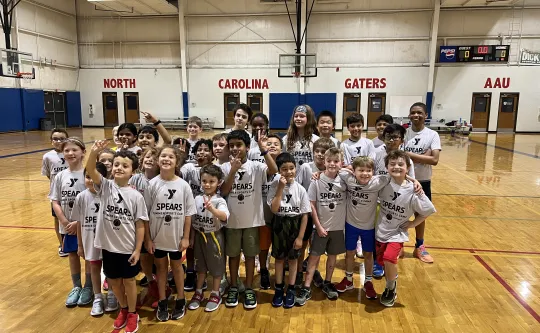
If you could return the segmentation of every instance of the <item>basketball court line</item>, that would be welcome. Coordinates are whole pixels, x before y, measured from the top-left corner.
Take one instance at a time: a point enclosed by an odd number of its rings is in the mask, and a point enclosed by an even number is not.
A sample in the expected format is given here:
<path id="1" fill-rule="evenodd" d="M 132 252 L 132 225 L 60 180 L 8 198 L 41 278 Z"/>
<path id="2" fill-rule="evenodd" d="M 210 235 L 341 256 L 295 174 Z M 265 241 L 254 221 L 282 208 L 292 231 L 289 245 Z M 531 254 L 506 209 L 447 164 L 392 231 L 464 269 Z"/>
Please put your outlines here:
<path id="1" fill-rule="evenodd" d="M 52 146 L 51 147 L 43 149 L 34 150 L 23 152 L 10 154 L 4 155 L 0 155 L 0 159 L 12 157 L 21 156 L 31 154 L 48 151 L 53 149 Z M 83 142 L 86 144 L 94 143 L 96 141 L 89 141 L 87 142 Z M 105 139 L 108 140 L 112 140 L 110 139 Z"/>
<path id="2" fill-rule="evenodd" d="M 478 219 L 491 220 L 512 221 L 538 221 L 538 219 L 532 218 L 507 218 L 495 217 L 479 216 L 453 215 L 436 215 L 432 217 L 432 220 L 436 216 L 437 218 L 458 219 Z"/>
<path id="3" fill-rule="evenodd" d="M 540 196 L 530 196 L 510 195 L 499 195 L 479 194 L 475 194 L 455 193 L 432 193 L 432 195 L 451 196 L 459 196 L 480 197 L 487 197 L 508 198 L 523 198 L 540 199 Z"/>
<path id="4" fill-rule="evenodd" d="M 469 141 L 475 143 L 495 148 L 522 155 L 537 159 L 539 159 L 540 157 L 532 154 L 523 152 L 516 150 L 495 145 L 474 140 L 469 138 Z"/>
<path id="5" fill-rule="evenodd" d="M 25 179 L 7 178 L 0 178 L 0 181 L 15 181 L 32 182 L 51 182 L 47 179 Z"/>
<path id="6" fill-rule="evenodd" d="M 474 255 L 474 257 L 493 277 L 504 287 L 525 310 L 539 323 L 540 323 L 540 315 L 528 304 L 526 300 L 521 297 L 498 273 L 485 261 L 478 255 L 474 254 L 475 252 L 471 251 Z"/>

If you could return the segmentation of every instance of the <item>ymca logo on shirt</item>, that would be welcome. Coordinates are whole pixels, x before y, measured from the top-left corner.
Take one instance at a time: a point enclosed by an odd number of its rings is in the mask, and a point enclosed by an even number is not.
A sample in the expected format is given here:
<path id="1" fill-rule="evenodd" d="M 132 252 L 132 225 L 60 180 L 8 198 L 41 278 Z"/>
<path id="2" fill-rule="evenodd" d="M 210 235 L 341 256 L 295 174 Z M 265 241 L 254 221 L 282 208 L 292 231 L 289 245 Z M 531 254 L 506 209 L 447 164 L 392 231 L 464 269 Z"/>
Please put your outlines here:
<path id="1" fill-rule="evenodd" d="M 418 145 L 418 144 L 420 140 L 420 138 L 414 138 L 414 142 L 415 140 L 414 145 Z"/>
<path id="2" fill-rule="evenodd" d="M 408 152 L 410 152 L 418 154 L 423 154 L 425 151 L 426 150 L 422 147 L 411 147 L 407 145 L 405 147 L 405 151 Z M 421 138 L 416 137 L 416 138 L 411 139 L 409 142 L 410 145 L 418 146 L 419 143 Z"/>
<path id="3" fill-rule="evenodd" d="M 359 156 L 361 153 L 362 146 L 361 148 L 361 146 L 357 146 L 356 148 L 356 152 Z"/>
<path id="4" fill-rule="evenodd" d="M 394 192 L 393 195 L 392 201 L 395 201 L 401 194 L 398 192 Z"/>
<path id="5" fill-rule="evenodd" d="M 237 199 L 239 204 L 244 204 L 244 202 L 247 198 L 251 197 L 254 191 L 253 184 L 248 178 L 244 179 L 247 170 L 237 171 L 237 181 L 246 183 L 234 183 L 232 187 L 232 193 Z"/>
<path id="6" fill-rule="evenodd" d="M 74 190 L 62 190 L 61 193 L 62 198 L 68 202 L 68 205 L 71 210 L 72 207 L 73 209 L 75 197 L 82 191 Z M 78 179 L 76 178 L 69 178 L 69 180 L 66 184 L 69 188 L 73 188 L 77 183 Z"/>
<path id="7" fill-rule="evenodd" d="M 403 218 L 403 216 L 398 215 L 400 214 L 404 214 L 405 212 L 405 207 L 400 206 L 392 202 L 387 201 L 383 200 L 381 203 L 381 207 L 388 210 L 392 211 L 396 213 L 398 218 Z M 401 194 L 398 192 L 394 192 L 390 196 L 392 201 L 395 201 Z M 389 211 L 386 215 L 386 219 L 387 219 L 389 223 L 393 218 L 393 213 Z"/>
<path id="8" fill-rule="evenodd" d="M 172 189 L 168 189 L 168 196 L 168 200 L 172 199 L 174 195 L 176 192 L 176 190 L 174 189 L 170 190 Z M 165 194 L 166 195 L 167 197 L 167 194 Z"/>
<path id="9" fill-rule="evenodd" d="M 238 178 L 239 181 L 242 181 L 243 177 L 245 173 L 245 171 L 238 171 L 237 173 L 239 177 Z"/>
<path id="10" fill-rule="evenodd" d="M 100 204 L 98 203 L 94 203 L 94 213 L 98 213 L 100 208 Z"/>
<path id="11" fill-rule="evenodd" d="M 89 208 L 91 212 L 90 216 L 85 216 L 85 219 L 81 227 L 87 231 L 91 231 L 95 232 L 95 228 L 97 223 L 97 215 L 95 215 L 99 212 L 100 208 L 100 203 L 96 202 L 94 202 L 94 207 Z"/>
<path id="12" fill-rule="evenodd" d="M 289 203 L 292 197 L 292 195 L 290 194 L 286 194 L 284 199 L 285 199 L 285 203 Z"/>

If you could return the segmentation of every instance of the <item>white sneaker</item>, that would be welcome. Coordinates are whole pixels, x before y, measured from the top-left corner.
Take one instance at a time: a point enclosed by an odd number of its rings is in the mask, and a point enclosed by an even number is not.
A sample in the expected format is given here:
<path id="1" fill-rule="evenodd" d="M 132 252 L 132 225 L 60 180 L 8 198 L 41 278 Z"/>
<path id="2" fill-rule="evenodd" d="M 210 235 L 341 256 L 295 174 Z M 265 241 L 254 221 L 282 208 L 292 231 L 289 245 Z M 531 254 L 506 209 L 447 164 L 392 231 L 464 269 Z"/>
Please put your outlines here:
<path id="1" fill-rule="evenodd" d="M 362 245 L 360 237 L 357 242 L 356 252 L 356 256 L 359 258 L 364 258 L 364 257 L 362 249 Z"/>
<path id="2" fill-rule="evenodd" d="M 105 310 L 105 312 L 112 312 L 118 310 L 119 307 L 117 299 L 111 289 L 109 291 L 107 294 L 107 300 Z"/>
<path id="3" fill-rule="evenodd" d="M 104 312 L 104 301 L 102 297 L 96 297 L 93 302 L 92 308 L 91 311 L 91 316 L 99 316 L 103 314 Z"/>

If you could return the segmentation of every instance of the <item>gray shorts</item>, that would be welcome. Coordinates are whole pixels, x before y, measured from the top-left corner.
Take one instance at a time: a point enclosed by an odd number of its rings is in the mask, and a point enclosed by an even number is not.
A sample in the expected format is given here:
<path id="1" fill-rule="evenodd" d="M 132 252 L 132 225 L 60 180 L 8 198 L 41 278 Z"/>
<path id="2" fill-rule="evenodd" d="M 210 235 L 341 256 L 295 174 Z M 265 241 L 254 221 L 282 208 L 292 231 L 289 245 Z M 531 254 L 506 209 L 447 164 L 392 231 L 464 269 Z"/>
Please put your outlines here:
<path id="1" fill-rule="evenodd" d="M 227 256 L 232 257 L 239 257 L 242 251 L 246 257 L 254 257 L 259 254 L 260 250 L 259 235 L 259 227 L 250 227 L 252 228 L 236 229 L 226 228 L 226 252 Z"/>
<path id="2" fill-rule="evenodd" d="M 325 252 L 329 255 L 336 255 L 340 254 L 345 253 L 345 244 L 344 231 L 339 230 L 337 231 L 329 231 L 326 237 L 320 237 L 316 231 L 314 231 L 313 236 L 312 242 L 310 250 L 310 255 L 319 256 L 325 254 Z"/>
<path id="3" fill-rule="evenodd" d="M 208 272 L 211 276 L 216 277 L 221 276 L 225 273 L 226 267 L 224 230 L 222 229 L 216 232 L 204 233 L 195 230 L 194 252 L 196 263 L 197 273 Z"/>

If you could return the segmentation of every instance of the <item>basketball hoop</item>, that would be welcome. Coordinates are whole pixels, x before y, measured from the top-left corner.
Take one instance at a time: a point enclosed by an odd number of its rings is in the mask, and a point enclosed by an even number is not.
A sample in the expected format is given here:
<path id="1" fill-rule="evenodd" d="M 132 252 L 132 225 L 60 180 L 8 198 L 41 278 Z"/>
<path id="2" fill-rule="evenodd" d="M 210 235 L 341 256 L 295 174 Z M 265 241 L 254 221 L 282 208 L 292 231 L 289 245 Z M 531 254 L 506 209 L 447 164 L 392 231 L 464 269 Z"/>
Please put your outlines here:
<path id="1" fill-rule="evenodd" d="M 16 77 L 22 79 L 25 83 L 30 84 L 34 78 L 34 77 L 33 73 L 23 72 L 18 72 Z"/>
<path id="2" fill-rule="evenodd" d="M 300 72 L 292 72 L 293 77 L 298 78 L 302 76 L 302 73 Z"/>

